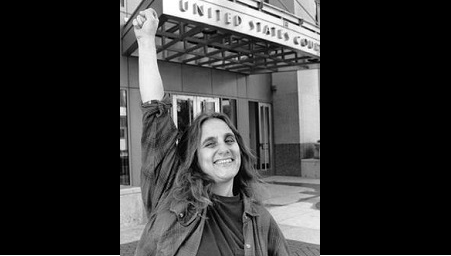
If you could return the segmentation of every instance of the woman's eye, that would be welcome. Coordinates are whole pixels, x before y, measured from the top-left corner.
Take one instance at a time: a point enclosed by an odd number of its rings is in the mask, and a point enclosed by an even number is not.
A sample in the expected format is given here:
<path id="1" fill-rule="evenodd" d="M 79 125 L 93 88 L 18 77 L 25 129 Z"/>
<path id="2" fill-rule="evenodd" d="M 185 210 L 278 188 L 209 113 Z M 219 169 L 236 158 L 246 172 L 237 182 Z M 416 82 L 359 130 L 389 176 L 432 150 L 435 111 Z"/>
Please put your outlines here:
<path id="1" fill-rule="evenodd" d="M 232 143 L 236 141 L 232 138 L 226 140 L 227 143 Z"/>

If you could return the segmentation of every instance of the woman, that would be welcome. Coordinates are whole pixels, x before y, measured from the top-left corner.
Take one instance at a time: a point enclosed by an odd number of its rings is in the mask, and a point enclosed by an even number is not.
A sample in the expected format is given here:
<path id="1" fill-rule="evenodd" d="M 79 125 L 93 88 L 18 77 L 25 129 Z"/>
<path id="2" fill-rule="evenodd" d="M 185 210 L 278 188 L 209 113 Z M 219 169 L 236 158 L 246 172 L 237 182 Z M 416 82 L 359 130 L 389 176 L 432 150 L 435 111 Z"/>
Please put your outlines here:
<path id="1" fill-rule="evenodd" d="M 244 143 L 242 138 L 226 115 L 220 113 L 200 114 L 185 131 L 178 142 L 178 131 L 168 112 L 171 106 L 169 98 L 164 92 L 163 84 L 158 70 L 155 41 L 155 36 L 158 25 L 158 15 L 152 8 L 141 12 L 133 22 L 135 34 L 138 42 L 139 60 L 139 80 L 143 114 L 142 157 L 141 183 L 143 201 L 147 212 L 148 222 L 144 230 L 136 251 L 136 256 L 147 255 L 203 255 L 207 256 L 222 255 L 289 255 L 286 241 L 275 221 L 262 204 L 258 196 L 259 179 L 253 167 L 254 158 Z"/>

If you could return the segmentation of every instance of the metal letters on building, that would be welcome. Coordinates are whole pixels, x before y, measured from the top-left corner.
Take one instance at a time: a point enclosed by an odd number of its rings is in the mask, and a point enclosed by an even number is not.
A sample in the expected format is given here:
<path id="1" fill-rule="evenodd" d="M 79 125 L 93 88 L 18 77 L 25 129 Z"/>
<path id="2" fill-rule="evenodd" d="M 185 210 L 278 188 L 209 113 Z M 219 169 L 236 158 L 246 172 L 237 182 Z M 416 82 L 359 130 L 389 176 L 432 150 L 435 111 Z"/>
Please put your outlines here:
<path id="1" fill-rule="evenodd" d="M 160 14 L 159 18 L 160 22 L 157 34 L 157 50 L 159 59 L 167 61 L 212 68 L 247 74 L 260 73 L 267 73 L 299 69 L 300 68 L 319 67 L 320 51 L 320 38 L 319 27 L 307 22 L 292 14 L 258 0 L 143 0 L 123 28 L 122 35 L 122 51 L 125 56 L 136 54 L 137 45 L 131 22 L 136 16 L 139 11 L 152 7 Z"/>
<path id="2" fill-rule="evenodd" d="M 233 2 L 216 0 L 213 2 L 198 0 L 165 0 L 163 6 L 167 5 L 167 14 L 198 22 L 202 22 L 210 25 L 228 29 L 240 33 L 249 35 L 281 44 L 310 53 L 316 56 L 320 56 L 320 47 L 319 36 L 306 30 L 302 31 L 303 28 L 287 27 L 288 23 L 284 25 L 284 21 L 271 17 L 264 17 L 264 13 L 258 11 L 241 8 L 243 10 L 234 10 L 232 6 Z M 173 6 L 175 1 L 179 1 L 178 8 Z"/>

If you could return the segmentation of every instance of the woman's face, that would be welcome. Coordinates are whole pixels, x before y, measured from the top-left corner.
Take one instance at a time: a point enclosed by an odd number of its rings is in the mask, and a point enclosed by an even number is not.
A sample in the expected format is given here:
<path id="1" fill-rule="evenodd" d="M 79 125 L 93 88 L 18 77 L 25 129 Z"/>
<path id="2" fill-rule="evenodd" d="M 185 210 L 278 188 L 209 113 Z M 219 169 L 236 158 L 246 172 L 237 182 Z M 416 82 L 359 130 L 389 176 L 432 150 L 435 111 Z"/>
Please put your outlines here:
<path id="1" fill-rule="evenodd" d="M 233 133 L 233 132 L 224 121 L 215 118 L 207 120 L 203 123 L 201 128 L 202 132 L 200 143 L 197 153 L 198 163 L 203 172 L 210 176 L 217 183 L 227 182 L 233 179 L 238 172 L 241 164 L 240 151 L 239 146 Z"/>

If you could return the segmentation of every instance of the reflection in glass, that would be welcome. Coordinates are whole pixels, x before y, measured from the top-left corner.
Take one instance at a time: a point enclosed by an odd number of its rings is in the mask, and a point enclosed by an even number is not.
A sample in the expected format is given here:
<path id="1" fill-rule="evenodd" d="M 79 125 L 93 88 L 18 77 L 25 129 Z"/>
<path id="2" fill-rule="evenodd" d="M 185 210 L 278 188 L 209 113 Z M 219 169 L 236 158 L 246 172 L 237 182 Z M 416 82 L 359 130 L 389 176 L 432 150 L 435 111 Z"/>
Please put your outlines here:
<path id="1" fill-rule="evenodd" d="M 269 131 L 270 126 L 269 121 L 270 123 L 269 116 L 269 107 L 265 107 L 264 116 L 265 114 L 265 131 L 266 155 L 266 169 L 269 169 L 270 167 L 270 158 L 269 160 L 270 154 L 270 146 L 269 148 L 270 142 L 269 140 L 270 136 L 270 129 Z"/>
<path id="2" fill-rule="evenodd" d="M 227 99 L 223 98 L 221 101 L 221 112 L 227 115 L 230 119 L 234 125 L 236 128 L 237 126 L 236 100 L 234 99 Z"/>
<path id="3" fill-rule="evenodd" d="M 201 112 L 204 113 L 204 112 L 209 113 L 215 112 L 215 102 L 207 101 L 208 100 L 203 100 L 201 103 Z"/>
<path id="4" fill-rule="evenodd" d="M 261 169 L 266 170 L 269 168 L 269 125 L 268 121 L 269 117 L 268 107 L 262 106 L 260 106 L 260 122 L 261 135 L 260 148 L 262 152 L 261 153 L 261 158 L 258 160 L 261 164 Z"/>
<path id="5" fill-rule="evenodd" d="M 190 125 L 193 119 L 193 100 L 191 99 L 177 99 L 177 126 L 179 131 L 182 132 Z"/>

